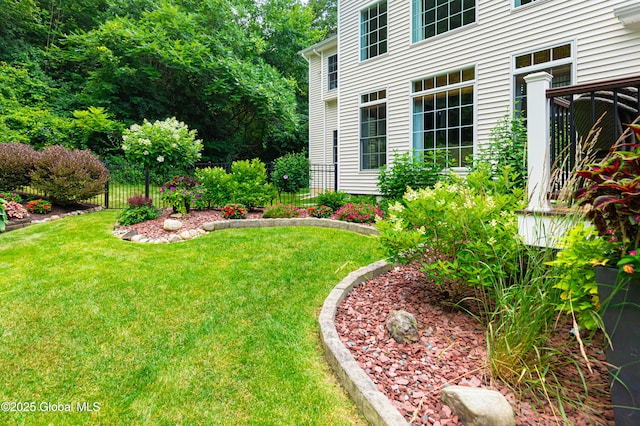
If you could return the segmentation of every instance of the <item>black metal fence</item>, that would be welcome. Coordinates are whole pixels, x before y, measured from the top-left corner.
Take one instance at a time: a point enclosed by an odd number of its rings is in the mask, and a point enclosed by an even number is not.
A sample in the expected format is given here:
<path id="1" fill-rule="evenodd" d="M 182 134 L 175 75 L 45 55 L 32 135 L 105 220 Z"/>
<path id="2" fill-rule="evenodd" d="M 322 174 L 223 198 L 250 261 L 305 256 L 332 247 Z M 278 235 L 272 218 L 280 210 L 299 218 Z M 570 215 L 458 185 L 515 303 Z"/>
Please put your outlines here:
<path id="1" fill-rule="evenodd" d="M 603 159 L 625 130 L 624 124 L 633 122 L 638 116 L 640 109 L 640 76 L 631 78 L 626 78 L 555 88 L 547 90 L 547 97 L 550 101 L 551 109 L 551 138 L 550 151 L 552 167 L 552 192 L 561 190 L 570 179 L 577 164 L 587 156 L 596 161 Z M 630 134 L 625 142 L 633 142 L 633 135 Z M 592 129 L 599 133 L 594 135 Z"/>
<path id="2" fill-rule="evenodd" d="M 89 203 L 101 205 L 106 208 L 119 209 L 127 206 L 127 199 L 137 194 L 142 194 L 151 199 L 156 207 L 163 208 L 168 207 L 166 203 L 160 199 L 160 187 L 173 176 L 182 175 L 193 175 L 196 168 L 215 167 L 220 167 L 230 172 L 232 163 L 201 162 L 195 164 L 193 169 L 185 170 L 173 170 L 163 174 L 145 171 L 142 167 L 136 164 L 131 164 L 120 160 L 118 161 L 105 162 L 110 174 L 110 180 L 105 186 L 105 193 L 84 201 Z M 310 169 L 310 175 L 309 188 L 298 193 L 277 193 L 271 203 L 291 204 L 300 206 L 320 192 L 337 190 L 337 164 L 311 164 Z M 19 191 L 36 196 L 47 196 L 29 187 L 23 187 Z M 270 181 L 273 170 L 273 163 L 265 163 L 268 178 Z"/>

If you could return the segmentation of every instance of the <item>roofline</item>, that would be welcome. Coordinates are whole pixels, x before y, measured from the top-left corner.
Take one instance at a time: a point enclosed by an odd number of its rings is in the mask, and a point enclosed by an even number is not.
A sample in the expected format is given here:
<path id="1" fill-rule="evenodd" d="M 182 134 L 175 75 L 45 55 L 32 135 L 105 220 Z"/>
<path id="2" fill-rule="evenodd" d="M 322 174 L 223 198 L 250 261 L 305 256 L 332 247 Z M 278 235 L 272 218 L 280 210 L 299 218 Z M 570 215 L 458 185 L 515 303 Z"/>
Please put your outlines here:
<path id="1" fill-rule="evenodd" d="M 337 45 L 338 35 L 333 36 L 328 38 L 317 43 L 298 52 L 299 54 L 308 59 L 309 56 L 313 54 L 317 54 L 317 52 L 338 46 Z"/>

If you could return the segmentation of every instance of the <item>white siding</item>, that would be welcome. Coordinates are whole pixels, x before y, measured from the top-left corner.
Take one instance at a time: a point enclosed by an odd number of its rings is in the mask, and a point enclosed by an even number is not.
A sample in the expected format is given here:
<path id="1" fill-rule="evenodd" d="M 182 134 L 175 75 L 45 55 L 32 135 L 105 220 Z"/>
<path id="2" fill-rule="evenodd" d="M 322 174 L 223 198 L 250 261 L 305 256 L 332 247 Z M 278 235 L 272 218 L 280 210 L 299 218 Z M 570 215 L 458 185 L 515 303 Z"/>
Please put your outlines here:
<path id="1" fill-rule="evenodd" d="M 513 0 L 478 0 L 475 23 L 415 44 L 411 43 L 411 0 L 388 0 L 388 53 L 363 62 L 359 61 L 359 45 L 360 11 L 376 1 L 340 1 L 339 12 L 339 79 L 340 95 L 338 108 L 340 128 L 339 167 L 340 190 L 354 193 L 377 193 L 377 171 L 359 171 L 359 95 L 387 87 L 388 132 L 387 139 L 388 161 L 393 150 L 403 151 L 411 148 L 411 81 L 424 77 L 469 66 L 476 66 L 476 134 L 475 145 L 476 149 L 487 141 L 491 130 L 499 119 L 510 109 L 513 97 L 512 78 L 512 55 L 561 43 L 572 42 L 574 47 L 574 83 L 578 83 L 640 74 L 640 31 L 623 26 L 613 14 L 613 9 L 625 4 L 629 4 L 628 0 L 541 0 L 517 9 L 512 8 Z"/>
<path id="2" fill-rule="evenodd" d="M 328 90 L 328 77 L 327 73 L 328 63 L 328 57 L 338 52 L 335 43 L 321 50 L 315 50 L 308 54 L 309 62 L 309 157 L 312 164 L 327 164 L 333 161 L 332 145 L 333 141 L 333 131 L 338 128 L 337 119 L 337 89 Z"/>

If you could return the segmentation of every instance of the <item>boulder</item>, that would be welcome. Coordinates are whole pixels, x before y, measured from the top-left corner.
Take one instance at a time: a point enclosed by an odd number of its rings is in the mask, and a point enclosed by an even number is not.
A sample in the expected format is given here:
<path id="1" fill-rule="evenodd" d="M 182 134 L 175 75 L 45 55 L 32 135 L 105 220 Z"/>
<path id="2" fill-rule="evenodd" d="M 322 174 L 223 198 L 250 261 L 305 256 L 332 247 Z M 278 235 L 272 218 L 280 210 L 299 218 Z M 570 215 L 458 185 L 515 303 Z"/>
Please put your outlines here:
<path id="1" fill-rule="evenodd" d="M 393 311 L 387 319 L 386 322 L 386 327 L 391 335 L 397 343 L 408 342 L 416 342 L 420 339 L 417 328 L 417 321 L 414 315 L 408 312 L 401 310 L 397 311 Z"/>
<path id="2" fill-rule="evenodd" d="M 452 412 L 456 414 L 461 422 L 466 426 L 511 426 L 515 425 L 514 411 L 504 396 L 499 392 L 482 388 L 476 388 L 464 386 L 449 386 L 441 390 L 441 398 L 442 402 L 451 408 Z"/>
<path id="3" fill-rule="evenodd" d="M 133 237 L 136 235 L 138 235 L 138 232 L 134 230 L 130 230 L 123 234 L 121 238 L 122 240 L 131 241 L 132 237 Z"/>
<path id="4" fill-rule="evenodd" d="M 178 220 L 172 219 L 166 219 L 164 222 L 163 226 L 164 230 L 171 231 L 175 231 L 179 230 L 182 226 L 182 222 Z"/>

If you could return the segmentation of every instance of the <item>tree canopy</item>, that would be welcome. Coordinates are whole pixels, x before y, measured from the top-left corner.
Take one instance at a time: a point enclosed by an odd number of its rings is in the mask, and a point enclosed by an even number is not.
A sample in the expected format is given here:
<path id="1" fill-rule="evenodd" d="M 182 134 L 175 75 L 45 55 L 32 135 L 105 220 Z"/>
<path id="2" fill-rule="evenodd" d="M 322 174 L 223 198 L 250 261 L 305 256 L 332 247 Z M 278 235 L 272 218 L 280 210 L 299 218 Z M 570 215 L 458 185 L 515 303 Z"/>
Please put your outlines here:
<path id="1" fill-rule="evenodd" d="M 332 27 L 326 20 L 335 1 L 267 0 L 82 0 L 71 2 L 60 0 L 0 0 L 0 20 L 5 23 L 0 32 L 0 142 L 16 140 L 40 147 L 59 143 L 74 148 L 89 148 L 103 155 L 117 153 L 117 136 L 131 124 L 175 117 L 197 131 L 204 144 L 203 157 L 215 161 L 260 157 L 267 161 L 286 153 L 303 149 L 307 139 L 307 63 L 297 52 L 325 37 Z"/>

